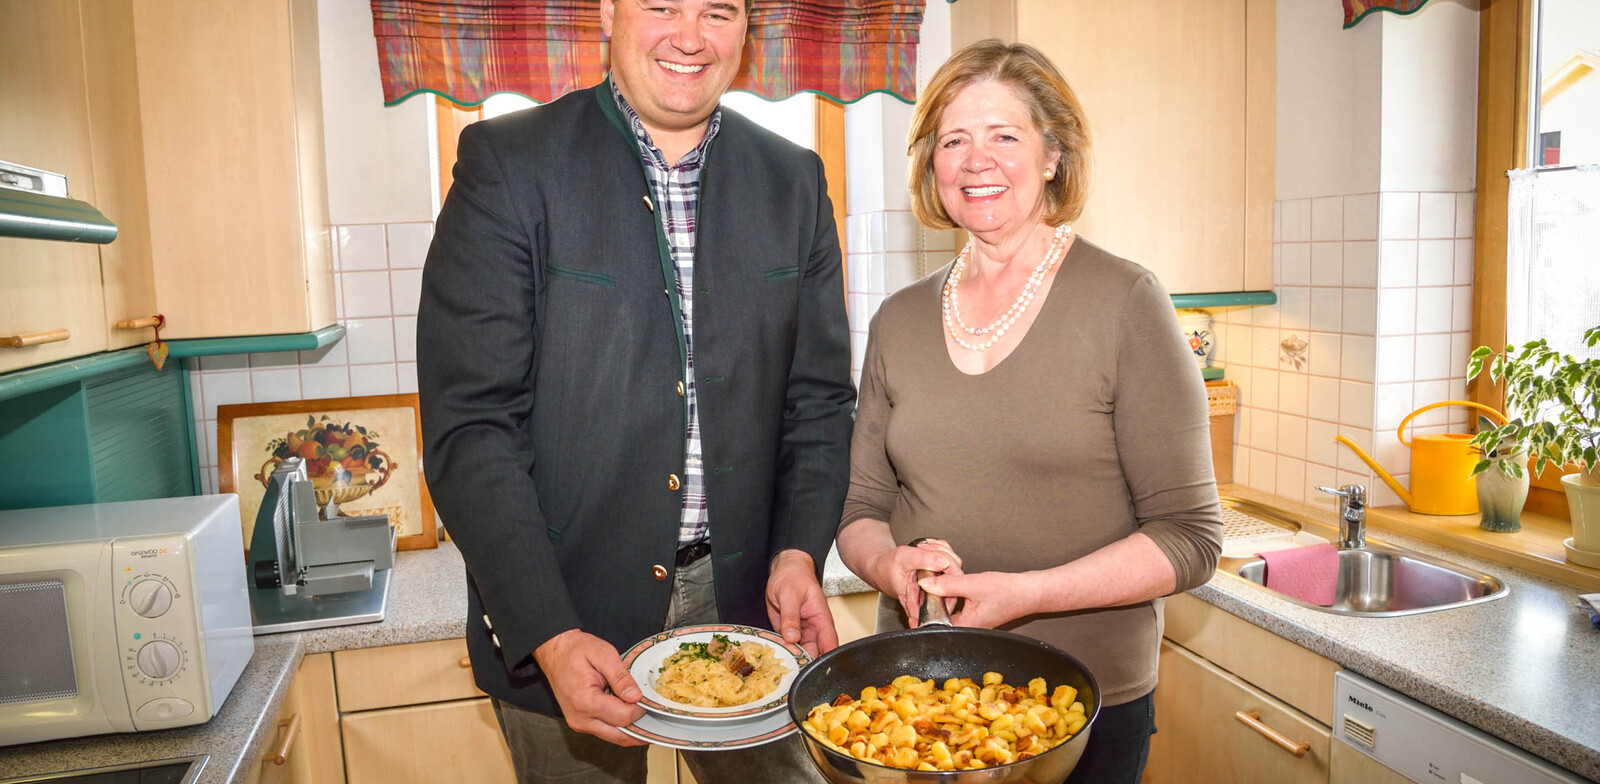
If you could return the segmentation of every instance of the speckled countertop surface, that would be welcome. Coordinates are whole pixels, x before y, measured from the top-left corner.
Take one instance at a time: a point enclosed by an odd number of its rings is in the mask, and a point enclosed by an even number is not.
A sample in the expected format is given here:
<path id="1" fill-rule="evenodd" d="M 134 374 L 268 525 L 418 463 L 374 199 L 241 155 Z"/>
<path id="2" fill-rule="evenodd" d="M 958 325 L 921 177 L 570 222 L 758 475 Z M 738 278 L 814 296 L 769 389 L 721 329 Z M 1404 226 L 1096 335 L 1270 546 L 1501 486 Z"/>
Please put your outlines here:
<path id="1" fill-rule="evenodd" d="M 1478 606 L 1396 618 L 1353 618 L 1308 610 L 1235 578 L 1220 574 L 1192 593 L 1199 598 L 1333 660 L 1347 668 L 1586 777 L 1600 780 L 1600 634 L 1574 604 L 1578 589 L 1375 528 L 1368 536 L 1493 574 L 1510 584 L 1510 595 Z M 465 580 L 459 553 L 449 543 L 437 549 L 399 554 L 385 622 L 256 638 L 257 651 L 217 717 L 197 727 L 140 734 L 112 735 L 0 748 L 0 778 L 205 753 L 211 756 L 200 781 L 206 784 L 240 784 L 262 747 L 285 692 L 303 654 L 452 638 L 464 634 Z M 868 590 L 833 554 L 824 569 L 824 589 L 830 596 Z M 1320 519 L 1331 519 L 1329 511 L 1230 486 L 1224 492 Z"/>

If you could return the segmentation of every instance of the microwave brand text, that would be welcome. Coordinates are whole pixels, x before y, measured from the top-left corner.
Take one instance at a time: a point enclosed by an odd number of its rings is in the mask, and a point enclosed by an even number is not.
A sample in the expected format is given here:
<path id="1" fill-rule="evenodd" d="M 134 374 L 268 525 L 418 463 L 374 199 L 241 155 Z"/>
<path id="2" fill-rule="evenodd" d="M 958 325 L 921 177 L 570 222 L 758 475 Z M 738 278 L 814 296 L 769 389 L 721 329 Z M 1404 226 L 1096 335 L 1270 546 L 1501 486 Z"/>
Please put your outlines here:
<path id="1" fill-rule="evenodd" d="M 143 558 L 151 558 L 167 554 L 168 548 L 146 548 L 148 549 L 132 550 L 128 552 L 132 556 Z"/>

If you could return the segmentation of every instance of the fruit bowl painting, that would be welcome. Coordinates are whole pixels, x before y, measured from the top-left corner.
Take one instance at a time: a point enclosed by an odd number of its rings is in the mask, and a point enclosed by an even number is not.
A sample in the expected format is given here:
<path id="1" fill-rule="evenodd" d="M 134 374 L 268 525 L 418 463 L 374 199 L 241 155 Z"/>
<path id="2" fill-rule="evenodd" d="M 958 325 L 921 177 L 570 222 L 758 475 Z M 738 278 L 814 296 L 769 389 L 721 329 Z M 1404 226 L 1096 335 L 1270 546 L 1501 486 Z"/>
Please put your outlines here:
<path id="1" fill-rule="evenodd" d="M 247 543 L 274 467 L 291 456 L 304 460 L 321 518 L 385 514 L 396 531 L 401 550 L 437 546 L 436 520 L 422 475 L 419 411 L 415 394 L 218 406 L 217 412 L 218 490 L 239 495 L 242 528 Z"/>

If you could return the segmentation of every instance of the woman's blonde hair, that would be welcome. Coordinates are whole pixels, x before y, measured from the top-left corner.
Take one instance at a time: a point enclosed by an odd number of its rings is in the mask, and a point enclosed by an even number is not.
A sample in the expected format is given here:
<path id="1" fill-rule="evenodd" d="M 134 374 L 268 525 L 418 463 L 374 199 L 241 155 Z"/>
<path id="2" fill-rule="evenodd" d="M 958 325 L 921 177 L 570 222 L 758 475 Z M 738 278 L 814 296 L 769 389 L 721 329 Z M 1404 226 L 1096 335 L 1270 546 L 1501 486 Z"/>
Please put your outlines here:
<path id="1" fill-rule="evenodd" d="M 1038 49 L 1026 44 L 1006 44 L 990 38 L 964 47 L 938 68 L 915 108 L 908 139 L 909 181 L 913 212 L 919 221 L 930 228 L 947 229 L 955 226 L 938 194 L 933 167 L 939 124 L 948 105 L 962 88 L 979 81 L 992 80 L 1013 88 L 1028 107 L 1034 125 L 1043 135 L 1047 150 L 1060 151 L 1054 179 L 1045 183 L 1045 222 L 1053 227 L 1073 221 L 1080 215 L 1088 192 L 1090 138 L 1086 119 L 1076 95 L 1061 73 Z"/>

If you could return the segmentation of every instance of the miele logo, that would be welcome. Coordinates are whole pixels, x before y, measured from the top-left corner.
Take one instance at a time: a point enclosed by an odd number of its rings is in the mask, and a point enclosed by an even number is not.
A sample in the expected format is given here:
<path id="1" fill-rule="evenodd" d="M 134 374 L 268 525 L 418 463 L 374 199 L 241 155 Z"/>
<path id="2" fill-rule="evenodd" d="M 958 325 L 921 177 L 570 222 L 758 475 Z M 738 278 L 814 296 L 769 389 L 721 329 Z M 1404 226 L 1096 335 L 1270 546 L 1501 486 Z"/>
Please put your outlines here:
<path id="1" fill-rule="evenodd" d="M 1347 695 L 1347 700 L 1369 712 L 1373 712 L 1373 708 L 1368 704 L 1359 700 L 1353 695 Z"/>
<path id="2" fill-rule="evenodd" d="M 147 549 L 129 551 L 129 555 L 142 558 L 151 558 L 167 554 L 168 548 L 149 548 Z"/>

